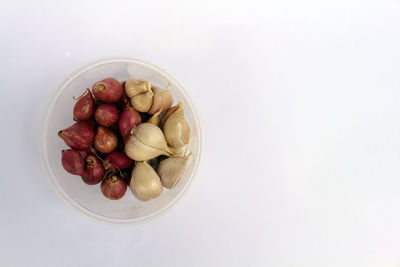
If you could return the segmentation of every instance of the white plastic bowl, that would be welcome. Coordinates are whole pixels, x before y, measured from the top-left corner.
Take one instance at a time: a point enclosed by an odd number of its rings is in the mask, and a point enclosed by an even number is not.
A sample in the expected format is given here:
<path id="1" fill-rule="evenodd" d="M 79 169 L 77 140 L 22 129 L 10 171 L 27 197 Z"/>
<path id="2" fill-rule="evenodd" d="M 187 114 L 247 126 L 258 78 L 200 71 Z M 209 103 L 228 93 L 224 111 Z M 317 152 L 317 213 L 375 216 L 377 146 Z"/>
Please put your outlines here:
<path id="1" fill-rule="evenodd" d="M 95 62 L 85 66 L 70 75 L 66 79 L 55 92 L 49 103 L 43 119 L 41 138 L 41 157 L 46 172 L 51 183 L 62 198 L 80 213 L 94 219 L 107 223 L 126 225 L 137 223 L 154 217 L 172 206 L 188 189 L 198 168 L 201 156 L 202 146 L 202 137 L 201 128 L 197 112 L 189 96 L 183 88 L 176 80 L 163 70 L 152 64 L 135 59 L 125 58 L 113 58 Z M 79 96 L 87 88 L 91 88 L 94 83 L 108 77 L 113 77 L 119 80 L 124 80 L 130 77 L 145 79 L 162 88 L 167 86 L 168 80 L 172 85 L 170 90 L 174 98 L 174 105 L 179 100 L 183 100 L 185 116 L 191 128 L 192 139 L 190 145 L 192 156 L 188 163 L 182 179 L 174 189 L 170 190 L 164 188 L 163 192 L 159 198 L 145 202 L 137 200 L 128 189 L 124 197 L 119 200 L 110 200 L 101 195 L 100 184 L 94 185 L 86 185 L 79 176 L 71 175 L 64 170 L 61 164 L 61 150 L 68 148 L 61 138 L 57 136 L 58 131 L 67 127 L 74 123 L 72 119 L 72 112 L 74 104 L 73 96 Z"/>

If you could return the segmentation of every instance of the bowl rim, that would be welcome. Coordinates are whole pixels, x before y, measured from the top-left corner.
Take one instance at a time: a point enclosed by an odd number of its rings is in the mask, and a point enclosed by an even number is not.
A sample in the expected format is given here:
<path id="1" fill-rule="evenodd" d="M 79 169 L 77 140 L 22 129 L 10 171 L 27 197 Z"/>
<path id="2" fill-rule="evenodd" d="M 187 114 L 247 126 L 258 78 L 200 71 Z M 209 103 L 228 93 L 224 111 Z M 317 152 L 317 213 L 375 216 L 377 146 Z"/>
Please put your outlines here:
<path id="1" fill-rule="evenodd" d="M 42 116 L 40 136 L 40 155 L 43 168 L 50 183 L 61 198 L 80 214 L 96 221 L 111 225 L 133 225 L 146 222 L 157 217 L 173 207 L 190 189 L 202 159 L 204 139 L 201 121 L 197 110 L 191 98 L 185 89 L 176 79 L 163 69 L 156 65 L 139 59 L 128 57 L 108 57 L 96 60 L 80 66 L 63 80 L 52 93 Z M 49 118 L 50 112 L 53 108 L 58 97 L 63 91 L 67 85 L 79 75 L 88 70 L 96 66 L 115 62 L 129 62 L 138 63 L 154 69 L 176 85 L 178 89 L 184 96 L 186 103 L 193 112 L 194 122 L 198 130 L 198 155 L 194 161 L 193 170 L 186 184 L 174 199 L 173 199 L 165 206 L 148 215 L 132 219 L 123 219 L 113 218 L 97 214 L 72 199 L 63 189 L 55 177 L 48 161 L 47 152 L 47 145 L 45 132 L 47 131 L 47 123 Z"/>

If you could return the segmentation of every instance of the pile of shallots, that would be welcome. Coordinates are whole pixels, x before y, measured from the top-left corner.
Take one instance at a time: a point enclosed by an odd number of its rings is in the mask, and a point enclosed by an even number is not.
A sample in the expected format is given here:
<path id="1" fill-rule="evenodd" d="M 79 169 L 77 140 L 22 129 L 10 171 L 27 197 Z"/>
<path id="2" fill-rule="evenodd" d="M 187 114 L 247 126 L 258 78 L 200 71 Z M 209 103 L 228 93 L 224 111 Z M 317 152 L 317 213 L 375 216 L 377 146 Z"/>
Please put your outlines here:
<path id="1" fill-rule="evenodd" d="M 169 189 L 174 188 L 181 179 L 191 153 L 187 154 L 190 132 L 190 128 L 185 118 L 181 100 L 176 106 L 171 107 L 173 99 L 168 86 L 165 90 L 155 86 L 148 81 L 130 78 L 122 83 L 113 78 L 107 78 L 94 84 L 92 88 L 92 92 L 88 89 L 77 99 L 73 111 L 73 118 L 76 122 L 69 127 L 57 133 L 71 149 L 62 150 L 62 164 L 65 170 L 72 174 L 81 176 L 83 182 L 89 185 L 101 184 L 101 190 L 104 196 L 113 200 L 122 198 L 126 192 L 128 184 L 135 198 L 144 201 L 159 197 L 163 190 L 163 186 Z"/>

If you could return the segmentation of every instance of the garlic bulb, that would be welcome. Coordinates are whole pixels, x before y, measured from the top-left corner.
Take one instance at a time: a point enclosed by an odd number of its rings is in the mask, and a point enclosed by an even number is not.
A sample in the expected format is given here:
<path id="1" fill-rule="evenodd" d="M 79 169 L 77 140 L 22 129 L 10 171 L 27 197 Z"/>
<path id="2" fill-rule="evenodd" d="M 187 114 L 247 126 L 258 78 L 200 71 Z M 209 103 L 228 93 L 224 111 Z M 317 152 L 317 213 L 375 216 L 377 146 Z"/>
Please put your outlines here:
<path id="1" fill-rule="evenodd" d="M 190 128 L 184 116 L 184 112 L 181 100 L 176 107 L 170 108 L 174 110 L 168 114 L 163 115 L 168 115 L 163 124 L 163 131 L 168 144 L 173 147 L 180 147 L 188 144 L 190 136 Z"/>
<path id="2" fill-rule="evenodd" d="M 165 90 L 153 85 L 151 88 L 154 93 L 154 95 L 153 102 L 151 107 L 148 111 L 149 114 L 154 114 L 160 110 L 163 112 L 167 110 L 172 105 L 173 99 L 173 98 L 169 90 L 168 90 L 171 85 L 170 82 Z"/>
<path id="3" fill-rule="evenodd" d="M 153 98 L 154 94 L 151 88 L 151 82 L 146 81 L 141 79 L 136 79 L 130 78 L 126 80 L 125 85 L 125 90 L 128 97 L 131 98 L 131 103 L 132 105 L 137 111 L 142 112 L 148 112 L 148 111 L 152 105 L 153 101 Z"/>
<path id="4" fill-rule="evenodd" d="M 171 152 L 167 145 L 165 138 L 160 128 L 152 124 L 148 123 L 141 123 L 134 128 L 131 132 L 131 135 L 127 139 L 125 145 L 125 152 L 127 156 L 134 160 L 138 161 L 142 161 L 149 160 L 156 157 L 160 155 L 171 155 Z"/>
<path id="5" fill-rule="evenodd" d="M 148 112 L 148 111 L 150 108 L 152 106 L 154 93 L 150 90 L 143 93 L 137 95 L 132 98 L 131 101 L 132 106 L 138 111 L 141 112 Z"/>
<path id="6" fill-rule="evenodd" d="M 157 173 L 161 179 L 162 183 L 166 188 L 170 189 L 174 188 L 181 179 L 183 175 L 186 165 L 187 161 L 191 154 L 188 155 L 188 156 L 180 158 L 168 158 L 164 160 L 158 165 L 157 169 Z"/>
<path id="7" fill-rule="evenodd" d="M 148 163 L 144 162 L 137 162 L 132 172 L 130 184 L 130 188 L 134 196 L 138 199 L 143 201 L 147 201 L 154 198 L 158 197 L 162 193 L 163 189 L 161 181 L 159 177 L 152 167 Z"/>
<path id="8" fill-rule="evenodd" d="M 125 89 L 126 93 L 129 98 L 133 98 L 135 96 L 146 92 L 151 90 L 151 82 L 146 81 L 141 79 L 138 79 L 128 78 L 125 83 Z"/>

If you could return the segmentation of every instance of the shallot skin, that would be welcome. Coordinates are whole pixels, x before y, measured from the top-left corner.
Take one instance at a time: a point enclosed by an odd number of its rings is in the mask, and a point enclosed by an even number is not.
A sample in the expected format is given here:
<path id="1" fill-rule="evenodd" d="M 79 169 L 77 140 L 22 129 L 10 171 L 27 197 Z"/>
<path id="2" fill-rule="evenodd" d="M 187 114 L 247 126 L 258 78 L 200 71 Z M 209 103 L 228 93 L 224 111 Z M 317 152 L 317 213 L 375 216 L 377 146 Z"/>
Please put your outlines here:
<path id="1" fill-rule="evenodd" d="M 116 149 L 118 144 L 118 140 L 116 136 L 113 132 L 113 131 L 108 128 L 107 128 L 100 126 L 97 128 L 97 132 L 94 141 L 95 149 L 104 154 L 108 154 Z"/>
<path id="2" fill-rule="evenodd" d="M 92 95 L 89 89 L 86 89 L 86 90 L 83 95 L 79 98 L 78 99 L 74 106 L 73 113 L 73 119 L 78 121 L 79 120 L 87 120 L 91 118 L 93 116 L 95 107 L 95 103 Z"/>
<path id="3" fill-rule="evenodd" d="M 112 126 L 117 123 L 119 115 L 119 113 L 118 108 L 111 104 L 102 104 L 97 107 L 97 108 L 95 112 L 95 119 L 98 124 L 105 127 L 108 127 Z"/>
<path id="4" fill-rule="evenodd" d="M 64 141 L 68 146 L 74 149 L 84 151 L 88 149 L 92 143 L 94 139 L 95 134 L 93 126 L 89 123 L 85 121 L 79 121 L 67 128 L 58 132 L 58 134 Z"/>
<path id="5" fill-rule="evenodd" d="M 127 188 L 127 184 L 116 174 L 112 174 L 107 177 L 102 181 L 101 186 L 101 190 L 104 196 L 112 200 L 117 200 L 121 198 L 125 195 Z"/>
<path id="6" fill-rule="evenodd" d="M 106 78 L 94 84 L 92 88 L 92 91 L 95 97 L 101 101 L 107 103 L 112 103 L 116 102 L 120 99 L 123 94 L 123 89 L 121 83 L 117 80 L 113 78 Z"/>
<path id="7" fill-rule="evenodd" d="M 134 127 L 142 122 L 142 119 L 139 113 L 132 107 L 128 107 L 121 113 L 119 118 L 118 125 L 119 131 L 125 143 L 126 138 L 129 136 L 131 131 Z"/>
<path id="8" fill-rule="evenodd" d="M 78 175 L 83 175 L 84 171 L 84 160 L 82 156 L 79 151 L 73 149 L 70 149 L 66 150 L 62 150 L 62 155 L 61 159 L 63 168 L 69 173 L 71 174 Z"/>
<path id="9" fill-rule="evenodd" d="M 82 179 L 86 184 L 91 185 L 97 184 L 101 182 L 103 179 L 105 175 L 105 170 L 101 162 L 94 153 L 90 153 L 86 156 L 85 161 L 85 168 L 83 176 L 82 174 Z"/>
<path id="10" fill-rule="evenodd" d="M 107 156 L 105 159 L 105 168 L 107 169 L 112 168 L 121 170 L 127 168 L 128 168 L 133 164 L 133 160 L 130 159 L 125 153 L 117 151 L 114 151 L 107 155 Z"/>

